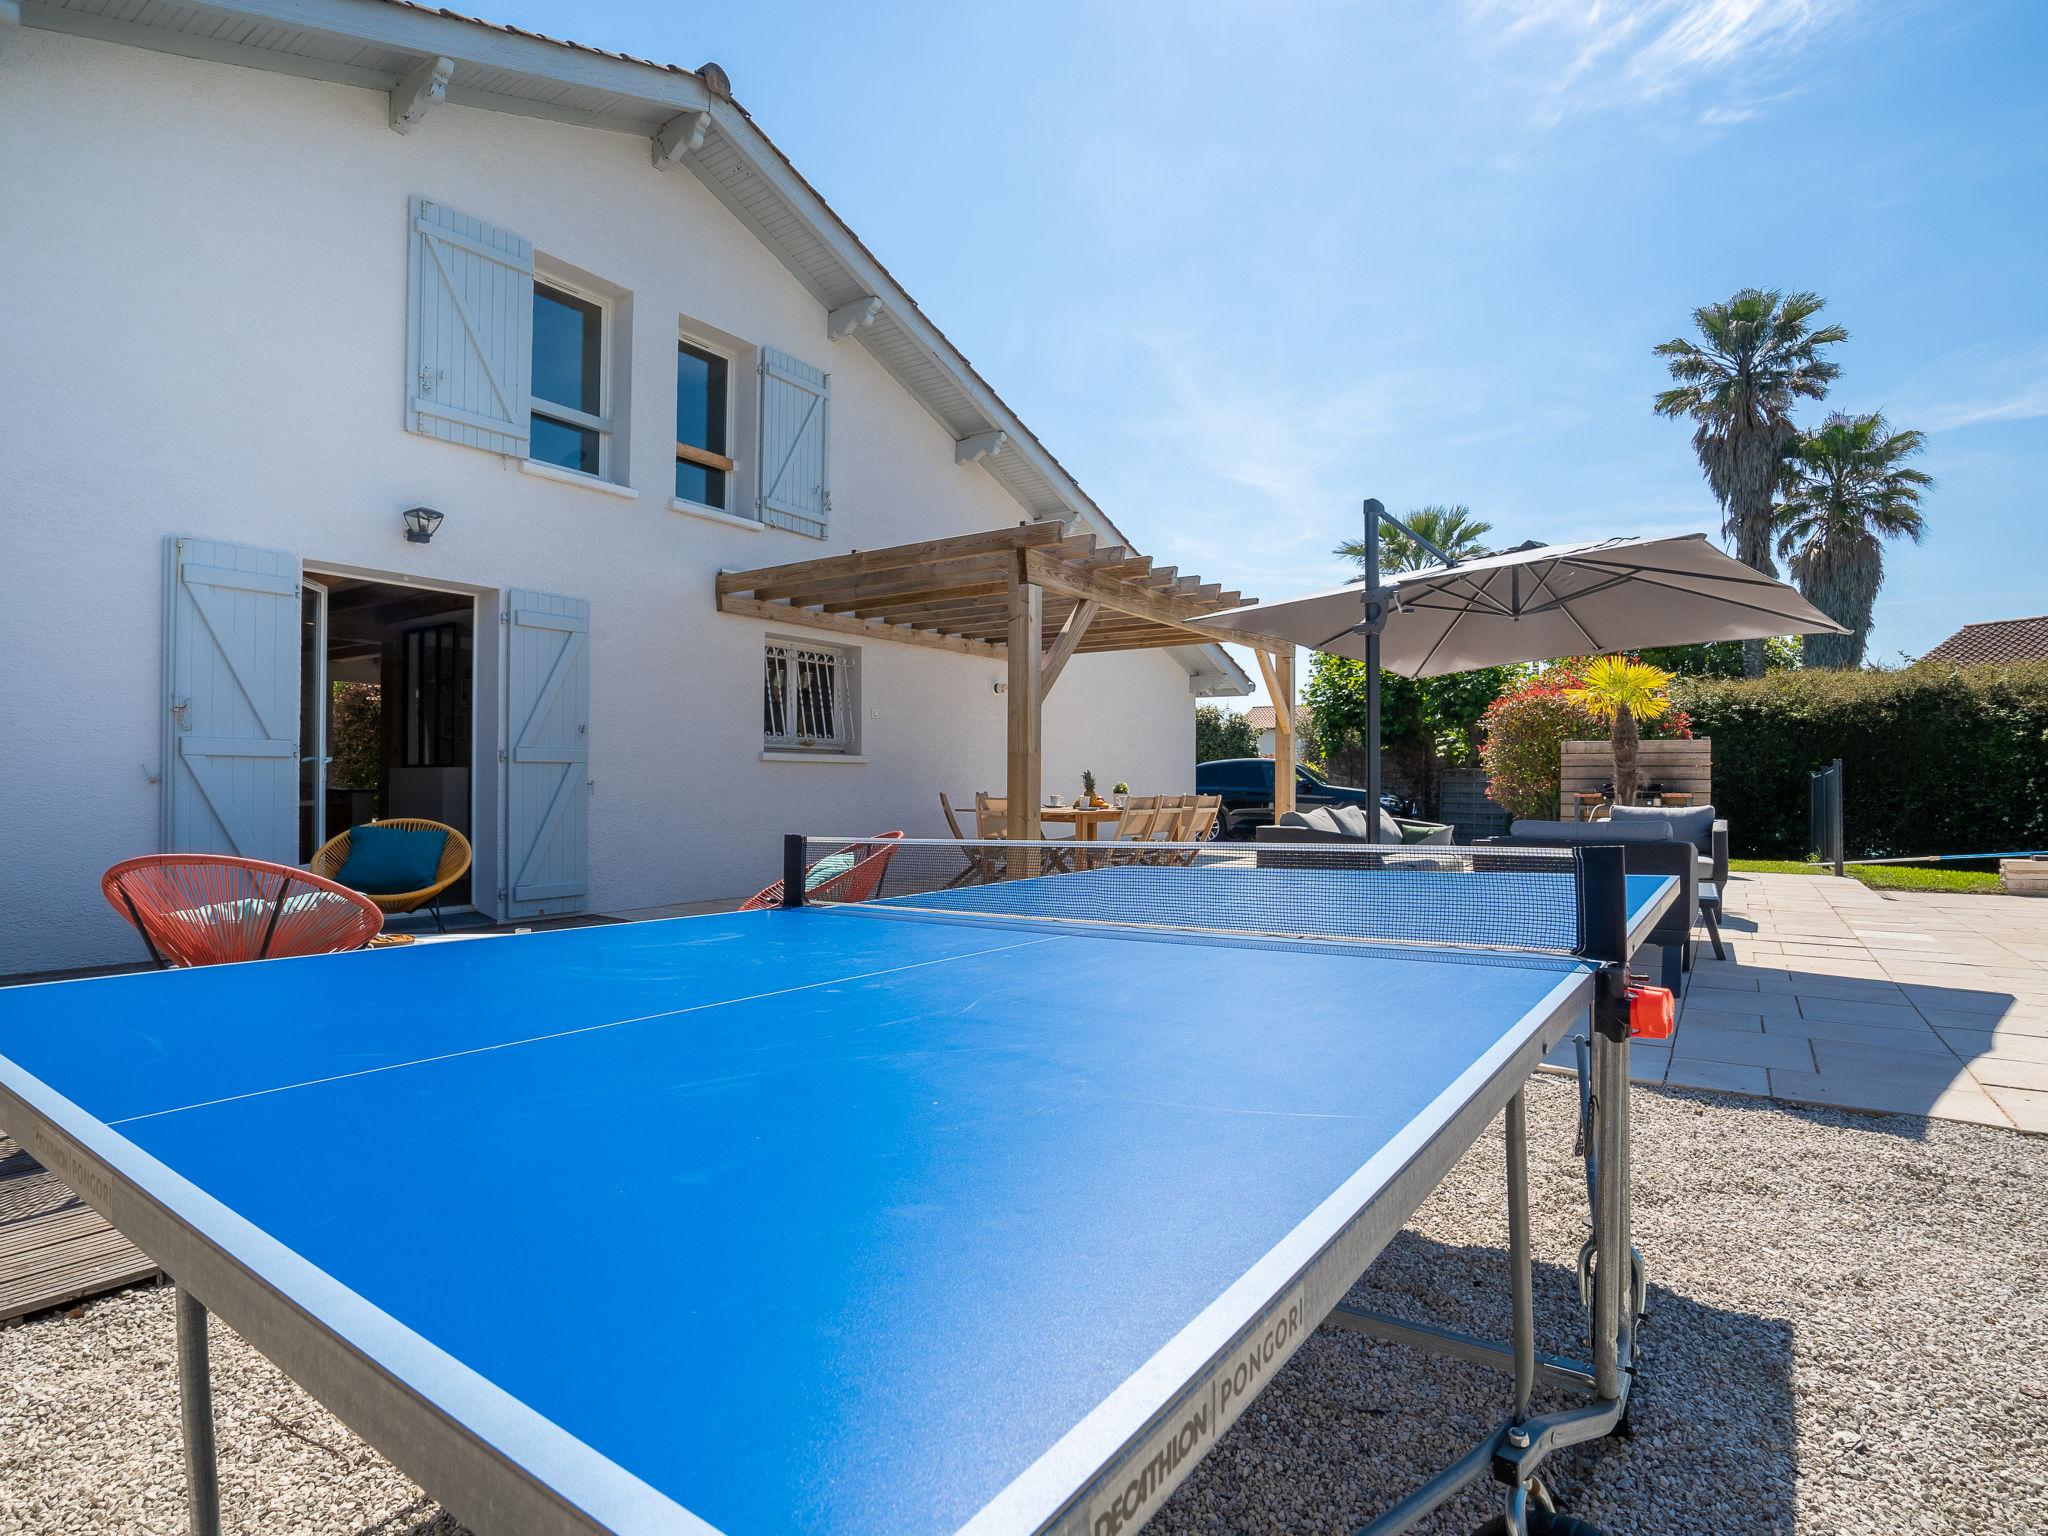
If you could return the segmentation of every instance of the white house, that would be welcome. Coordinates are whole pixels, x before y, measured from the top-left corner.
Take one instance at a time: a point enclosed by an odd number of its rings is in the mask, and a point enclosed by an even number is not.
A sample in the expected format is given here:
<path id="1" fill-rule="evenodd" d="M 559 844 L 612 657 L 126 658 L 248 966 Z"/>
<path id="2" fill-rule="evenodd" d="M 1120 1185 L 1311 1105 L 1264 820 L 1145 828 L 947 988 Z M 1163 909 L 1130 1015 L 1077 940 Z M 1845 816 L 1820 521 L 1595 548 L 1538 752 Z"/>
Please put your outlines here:
<path id="1" fill-rule="evenodd" d="M 469 898 L 488 915 L 516 917 L 740 895 L 776 876 L 782 831 L 941 831 L 936 793 L 999 787 L 1005 768 L 1001 661 L 718 611 L 716 573 L 1057 518 L 1116 541 L 1115 528 L 751 121 L 715 65 L 688 72 L 388 0 L 0 0 L 0 351 L 9 388 L 0 423 L 0 512 L 5 525 L 0 971 L 136 959 L 141 947 L 98 894 L 100 870 L 138 852 L 201 848 L 302 863 L 325 836 L 371 815 L 427 815 L 464 829 L 477 851 Z M 1244 694 L 1249 682 L 1218 646 L 1078 656 L 1044 709 L 1044 785 L 1062 791 L 1085 767 L 1149 791 L 1192 788 L 1192 696 Z M 337 681 L 375 725 L 345 741 L 332 713 Z M 411 540 L 403 514 L 420 507 L 442 515 L 428 542 Z"/>

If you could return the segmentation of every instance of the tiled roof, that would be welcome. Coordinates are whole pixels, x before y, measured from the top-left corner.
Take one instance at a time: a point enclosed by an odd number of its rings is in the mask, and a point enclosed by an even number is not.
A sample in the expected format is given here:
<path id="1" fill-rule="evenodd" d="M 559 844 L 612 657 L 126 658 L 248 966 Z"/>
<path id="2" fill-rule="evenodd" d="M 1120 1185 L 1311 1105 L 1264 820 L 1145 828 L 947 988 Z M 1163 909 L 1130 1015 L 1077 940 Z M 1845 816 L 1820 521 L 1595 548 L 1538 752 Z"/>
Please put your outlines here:
<path id="1" fill-rule="evenodd" d="M 1273 705 L 1258 705 L 1245 710 L 1245 717 L 1254 730 L 1262 731 L 1274 728 L 1276 723 L 1276 711 Z"/>
<path id="2" fill-rule="evenodd" d="M 2048 615 L 1968 624 L 1929 651 L 1923 659 L 1958 665 L 2002 664 L 2021 661 L 2048 660 Z"/>

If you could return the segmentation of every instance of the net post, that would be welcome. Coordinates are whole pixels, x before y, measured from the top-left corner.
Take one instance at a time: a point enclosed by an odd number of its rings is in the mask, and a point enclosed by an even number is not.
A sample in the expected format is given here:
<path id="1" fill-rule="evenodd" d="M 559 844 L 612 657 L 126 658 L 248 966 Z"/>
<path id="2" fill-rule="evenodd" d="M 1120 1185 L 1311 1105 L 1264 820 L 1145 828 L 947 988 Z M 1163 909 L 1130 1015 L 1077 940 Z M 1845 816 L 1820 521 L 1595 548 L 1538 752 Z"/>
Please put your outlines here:
<path id="1" fill-rule="evenodd" d="M 1625 849 L 1617 845 L 1586 846 L 1578 850 L 1584 949 L 1586 957 L 1603 965 L 1627 965 L 1628 953 Z"/>
<path id="2" fill-rule="evenodd" d="M 807 838 L 802 834 L 786 834 L 783 840 L 783 869 L 781 906 L 786 909 L 804 906 Z"/>
<path id="3" fill-rule="evenodd" d="M 1585 957 L 1600 965 L 1592 1005 L 1592 1078 L 1593 1140 L 1599 1173 L 1595 1188 L 1592 1347 L 1596 1395 L 1612 1403 L 1623 1397 L 1630 1323 L 1623 1315 L 1629 1298 L 1628 1141 L 1629 1056 L 1628 951 L 1625 850 L 1619 846 L 1589 846 L 1577 851 Z"/>

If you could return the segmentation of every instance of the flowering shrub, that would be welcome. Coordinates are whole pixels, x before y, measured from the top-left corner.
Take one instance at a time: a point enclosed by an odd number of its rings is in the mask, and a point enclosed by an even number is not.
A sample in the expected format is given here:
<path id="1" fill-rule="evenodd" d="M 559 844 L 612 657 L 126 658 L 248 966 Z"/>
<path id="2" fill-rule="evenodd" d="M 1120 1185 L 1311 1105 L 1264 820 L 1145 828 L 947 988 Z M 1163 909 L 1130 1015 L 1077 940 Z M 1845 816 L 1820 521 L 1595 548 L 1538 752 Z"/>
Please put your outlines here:
<path id="1" fill-rule="evenodd" d="M 1546 674 L 1495 700 L 1481 717 L 1482 742 L 1480 752 L 1489 779 L 1491 798 L 1518 819 L 1547 819 L 1557 816 L 1560 785 L 1560 746 L 1564 740 L 1598 738 L 1606 734 L 1591 712 L 1569 698 L 1565 685 Z"/>

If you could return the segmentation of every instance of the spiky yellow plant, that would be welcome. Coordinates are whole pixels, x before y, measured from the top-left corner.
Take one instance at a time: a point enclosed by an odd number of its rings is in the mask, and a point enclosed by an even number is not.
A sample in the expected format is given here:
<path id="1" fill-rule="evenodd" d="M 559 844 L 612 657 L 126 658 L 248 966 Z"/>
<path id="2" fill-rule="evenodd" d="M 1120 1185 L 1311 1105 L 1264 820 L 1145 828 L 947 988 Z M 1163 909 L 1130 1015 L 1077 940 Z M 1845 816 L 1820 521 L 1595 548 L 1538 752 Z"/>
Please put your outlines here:
<path id="1" fill-rule="evenodd" d="M 1671 708 L 1668 689 L 1674 677 L 1670 672 L 1630 657 L 1612 655 L 1593 658 L 1584 668 L 1579 685 L 1566 689 L 1566 696 L 1598 718 L 1609 720 L 1615 767 L 1615 804 L 1633 804 L 1637 785 L 1639 736 L 1637 720 L 1656 720 Z"/>

